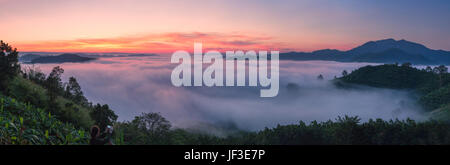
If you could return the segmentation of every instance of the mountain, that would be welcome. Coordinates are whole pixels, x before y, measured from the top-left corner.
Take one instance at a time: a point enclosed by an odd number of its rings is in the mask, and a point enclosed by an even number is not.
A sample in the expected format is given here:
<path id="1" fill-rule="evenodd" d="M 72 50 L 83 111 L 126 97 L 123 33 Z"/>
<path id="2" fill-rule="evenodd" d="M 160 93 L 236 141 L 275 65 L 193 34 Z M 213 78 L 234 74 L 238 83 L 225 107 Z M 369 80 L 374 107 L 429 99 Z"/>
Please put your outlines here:
<path id="1" fill-rule="evenodd" d="M 57 63 L 74 62 L 84 62 L 92 60 L 95 60 L 96 58 L 87 57 L 83 57 L 76 54 L 66 53 L 64 54 L 59 55 L 55 56 L 42 56 L 31 60 L 30 63 Z"/>
<path id="2" fill-rule="evenodd" d="M 374 41 L 370 41 L 360 46 L 350 50 L 348 53 L 353 54 L 358 54 L 375 53 L 382 52 L 393 48 L 398 49 L 407 53 L 414 54 L 426 54 L 430 53 L 431 50 L 420 44 L 415 43 L 404 40 L 401 40 L 397 41 L 393 39 L 386 39 L 384 40 Z"/>
<path id="3" fill-rule="evenodd" d="M 81 54 L 77 54 L 80 55 L 82 57 L 98 58 L 102 58 L 119 57 L 148 57 L 159 56 L 155 54 L 145 54 L 127 53 L 94 53 L 83 53 Z"/>
<path id="4" fill-rule="evenodd" d="M 410 54 L 398 48 L 390 48 L 390 49 L 375 53 L 371 53 L 371 52 L 358 56 L 358 55 L 354 56 L 351 60 L 354 62 L 365 62 L 384 63 L 405 63 L 407 62 L 417 64 L 431 64 L 434 62 L 421 55 L 415 54 Z"/>
<path id="5" fill-rule="evenodd" d="M 145 57 L 158 56 L 155 54 L 130 54 L 126 56 L 123 57 Z"/>
<path id="6" fill-rule="evenodd" d="M 283 53 L 280 55 L 280 59 L 291 60 L 320 60 L 344 62 L 363 62 L 386 63 L 393 63 L 397 62 L 400 63 L 409 62 L 415 64 L 424 64 L 437 65 L 441 64 L 448 65 L 450 64 L 450 51 L 436 50 L 430 49 L 423 45 L 405 40 L 383 39 L 385 40 L 370 41 L 348 51 L 343 51 L 328 49 L 314 51 L 309 53 L 303 52 L 295 52 Z"/>
<path id="7" fill-rule="evenodd" d="M 44 55 L 34 54 L 26 54 L 24 55 L 23 55 L 19 57 L 19 61 L 28 63 L 35 59 L 43 56 Z"/>

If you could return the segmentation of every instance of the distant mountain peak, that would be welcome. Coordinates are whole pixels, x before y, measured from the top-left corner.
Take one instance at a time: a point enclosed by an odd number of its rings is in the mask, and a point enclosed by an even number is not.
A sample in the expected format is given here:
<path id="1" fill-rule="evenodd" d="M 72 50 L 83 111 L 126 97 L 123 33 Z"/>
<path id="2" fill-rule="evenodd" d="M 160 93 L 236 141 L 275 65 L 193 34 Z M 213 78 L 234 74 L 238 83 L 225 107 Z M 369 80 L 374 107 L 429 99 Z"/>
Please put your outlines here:
<path id="1" fill-rule="evenodd" d="M 397 42 L 396 40 L 392 38 L 387 38 L 389 39 L 384 39 L 373 41 L 369 41 L 365 43 L 362 45 L 361 46 L 365 45 L 374 44 L 391 44 Z"/>
<path id="2" fill-rule="evenodd" d="M 376 53 L 385 51 L 389 49 L 396 48 L 411 54 L 430 54 L 430 51 L 434 51 L 425 46 L 418 43 L 413 42 L 405 40 L 406 39 L 397 40 L 390 38 L 389 39 L 385 39 L 376 41 L 370 41 L 349 51 L 347 51 L 351 54 L 359 54 L 372 53 Z"/>
<path id="3" fill-rule="evenodd" d="M 382 39 L 383 40 L 370 41 L 348 51 L 342 51 L 331 49 L 324 49 L 307 53 L 300 52 L 298 53 L 289 53 L 279 57 L 283 59 L 304 60 L 322 60 L 331 61 L 354 62 L 371 62 L 382 63 L 405 62 L 410 62 L 416 64 L 450 64 L 450 52 L 442 50 L 436 50 L 430 49 L 421 44 L 405 40 L 405 39 L 396 40 L 392 38 Z"/>
<path id="4" fill-rule="evenodd" d="M 389 39 L 384 39 L 376 41 L 373 42 L 396 42 L 396 40 L 392 38 L 387 38 Z"/>

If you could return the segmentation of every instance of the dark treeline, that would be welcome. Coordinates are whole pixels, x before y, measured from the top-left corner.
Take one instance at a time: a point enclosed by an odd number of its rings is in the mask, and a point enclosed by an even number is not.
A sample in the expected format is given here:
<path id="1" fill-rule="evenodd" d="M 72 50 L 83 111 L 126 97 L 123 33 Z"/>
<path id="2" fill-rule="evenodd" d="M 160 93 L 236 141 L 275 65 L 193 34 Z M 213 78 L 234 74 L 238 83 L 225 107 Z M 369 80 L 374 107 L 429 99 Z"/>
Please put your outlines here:
<path id="1" fill-rule="evenodd" d="M 172 127 L 171 123 L 158 113 L 144 113 L 130 121 L 119 122 L 115 120 L 119 117 L 105 104 L 92 104 L 83 94 L 81 87 L 75 77 L 70 77 L 68 82 L 62 82 L 61 77 L 64 72 L 63 68 L 57 66 L 47 75 L 34 68 L 21 68 L 18 62 L 18 51 L 5 43 L 1 41 L 0 65 L 0 144 L 89 144 L 89 138 L 88 130 L 93 124 L 98 125 L 103 130 L 108 125 L 114 125 L 113 143 L 118 144 L 257 144 L 399 144 L 450 144 L 450 125 L 444 120 L 433 120 L 418 122 L 411 120 L 398 120 L 386 121 L 378 119 L 362 123 L 358 117 L 339 117 L 331 121 L 305 123 L 301 121 L 299 123 L 268 128 L 256 132 L 239 130 L 233 131 L 224 137 L 205 133 Z M 384 65 L 380 67 L 364 67 L 351 73 L 343 72 L 343 77 L 335 79 L 336 84 L 343 87 L 350 83 L 382 87 L 416 90 L 422 95 L 423 105 L 432 109 L 446 105 L 448 97 L 443 97 L 448 94 L 449 78 L 444 68 L 417 70 L 405 64 L 401 66 L 395 65 Z"/>
<path id="2" fill-rule="evenodd" d="M 447 122 L 434 121 L 416 122 L 412 120 L 396 120 L 386 121 L 379 119 L 361 123 L 359 117 L 339 117 L 334 121 L 318 122 L 314 121 L 308 124 L 301 121 L 297 124 L 285 125 L 279 125 L 274 128 L 267 128 L 258 132 L 241 131 L 225 137 L 219 137 L 212 135 L 190 132 L 183 129 L 170 129 L 170 123 L 164 122 L 159 122 L 151 128 L 145 125 L 146 121 L 139 117 L 131 122 L 120 124 L 118 132 L 122 132 L 124 140 L 122 144 L 176 144 L 213 145 L 217 144 L 226 145 L 244 144 L 249 145 L 333 145 L 338 144 L 351 145 L 410 145 L 414 144 L 418 145 L 435 144 L 450 144 L 450 126 Z M 149 116 L 149 114 L 145 114 L 142 116 Z M 160 116 L 157 118 L 164 118 Z"/>

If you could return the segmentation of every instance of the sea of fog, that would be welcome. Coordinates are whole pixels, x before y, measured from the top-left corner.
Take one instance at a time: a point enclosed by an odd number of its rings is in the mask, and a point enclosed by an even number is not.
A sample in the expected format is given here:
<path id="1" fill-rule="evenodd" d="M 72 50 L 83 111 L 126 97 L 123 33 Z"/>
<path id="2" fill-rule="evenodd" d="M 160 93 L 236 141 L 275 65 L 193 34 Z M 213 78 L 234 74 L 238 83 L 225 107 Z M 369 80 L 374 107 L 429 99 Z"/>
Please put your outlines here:
<path id="1" fill-rule="evenodd" d="M 364 122 L 371 118 L 394 119 L 404 119 L 409 118 L 420 120 L 424 118 L 410 93 L 396 90 L 370 88 L 355 90 L 337 89 L 328 81 L 341 74 L 343 70 L 351 71 L 362 66 L 378 64 L 360 63 L 345 63 L 325 61 L 280 61 L 280 90 L 278 96 L 273 98 L 259 98 L 260 87 L 174 87 L 171 83 L 170 78 L 172 70 L 176 65 L 170 63 L 169 56 L 152 56 L 150 57 L 108 57 L 85 63 L 43 64 L 27 65 L 38 69 L 48 74 L 54 66 L 60 65 L 64 70 L 63 80 L 67 81 L 68 77 L 73 76 L 77 78 L 86 97 L 94 103 L 108 104 L 118 115 L 120 121 L 130 120 L 144 112 L 159 112 L 165 117 L 176 127 L 189 128 L 205 126 L 217 126 L 230 127 L 248 130 L 257 130 L 282 124 L 296 123 L 301 120 L 308 122 L 313 120 L 324 121 L 346 115 L 361 117 Z M 295 88 L 287 88 L 287 83 L 294 83 L 299 85 Z M 325 77 L 324 81 L 316 80 L 319 73 Z"/>

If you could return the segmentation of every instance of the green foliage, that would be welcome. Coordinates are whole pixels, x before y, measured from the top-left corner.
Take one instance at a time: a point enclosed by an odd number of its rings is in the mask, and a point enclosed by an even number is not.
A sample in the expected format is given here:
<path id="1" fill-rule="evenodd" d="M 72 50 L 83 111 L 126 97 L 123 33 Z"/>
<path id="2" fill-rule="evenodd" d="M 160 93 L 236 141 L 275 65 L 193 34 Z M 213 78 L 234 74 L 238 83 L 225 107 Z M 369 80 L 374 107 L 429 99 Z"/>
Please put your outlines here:
<path id="1" fill-rule="evenodd" d="M 183 145 L 288 145 L 419 145 L 442 144 L 450 144 L 450 123 L 433 120 L 421 122 L 416 122 L 410 119 L 404 120 L 392 120 L 386 121 L 381 119 L 371 120 L 367 122 L 361 123 L 359 117 L 352 117 L 346 116 L 339 117 L 334 121 L 319 122 L 313 121 L 307 124 L 301 120 L 298 124 L 280 125 L 274 128 L 266 128 L 260 131 L 254 132 L 241 131 L 237 133 L 225 137 L 221 137 L 209 134 L 191 131 L 183 129 L 166 129 L 168 126 L 162 126 L 164 131 L 155 133 L 141 127 L 139 125 L 146 123 L 141 120 L 116 124 L 116 129 L 119 129 L 121 133 L 116 141 L 121 144 L 160 144 Z M 159 118 L 164 118 L 157 114 L 151 113 Z M 140 117 L 147 116 L 145 114 Z M 143 122 L 139 124 L 136 123 Z"/>
<path id="2" fill-rule="evenodd" d="M 58 95 L 62 95 L 63 88 L 62 86 L 61 77 L 64 72 L 64 70 L 58 66 L 53 68 L 51 73 L 49 75 L 46 80 L 45 86 L 47 90 L 47 92 L 49 96 L 50 102 L 53 104 L 55 100 Z"/>
<path id="3" fill-rule="evenodd" d="M 79 105 L 70 100 L 64 98 L 60 96 L 56 99 L 56 103 L 59 108 L 56 112 L 55 114 L 57 118 L 63 121 L 71 123 L 78 127 L 85 128 L 90 128 L 95 122 L 95 120 L 90 116 L 91 108 Z"/>
<path id="4" fill-rule="evenodd" d="M 35 68 L 34 65 L 32 66 L 22 67 L 23 73 L 23 78 L 27 79 L 37 84 L 44 86 L 46 81 L 46 75 L 42 72 L 41 72 L 39 68 Z"/>
<path id="5" fill-rule="evenodd" d="M 216 136 L 208 134 L 196 132 L 192 132 L 182 129 L 174 129 L 169 132 L 167 139 L 171 145 L 215 145 L 226 144 L 227 140 L 223 138 Z M 238 144 L 240 143 L 235 143 Z"/>
<path id="6" fill-rule="evenodd" d="M 168 121 L 158 113 L 143 113 L 142 115 L 134 117 L 136 118 L 130 122 L 126 122 L 117 124 L 116 125 L 124 130 L 124 140 L 129 144 L 169 144 L 168 137 L 169 139 L 169 132 L 171 125 L 169 121 Z"/>
<path id="7" fill-rule="evenodd" d="M 323 122 L 319 123 L 314 121 L 307 125 L 302 122 L 296 125 L 277 126 L 276 128 L 268 129 L 258 132 L 252 141 L 258 144 L 302 145 L 321 144 L 333 145 L 338 144 L 390 145 L 435 144 L 450 144 L 450 124 L 434 121 L 428 121 L 420 123 L 408 119 L 404 121 L 396 120 L 385 121 L 380 119 L 372 120 L 361 124 L 358 117 L 347 117 L 342 118 L 338 118 L 335 122 L 331 121 Z"/>
<path id="8" fill-rule="evenodd" d="M 415 91 L 420 95 L 419 103 L 423 106 L 425 110 L 431 111 L 449 103 L 450 103 L 450 74 L 448 74 L 448 69 L 444 66 L 438 66 L 433 69 L 431 67 L 421 70 L 411 67 L 411 64 L 405 63 L 400 66 L 393 64 L 388 64 L 376 66 L 366 66 L 358 69 L 352 72 L 348 75 L 335 80 L 336 85 L 345 87 L 349 84 L 360 84 L 375 87 L 411 90 Z"/>
<path id="9" fill-rule="evenodd" d="M 88 133 L 81 129 L 77 129 L 71 124 L 61 122 L 49 113 L 39 108 L 34 107 L 29 104 L 25 104 L 9 97 L 0 96 L 0 139 L 0 144 L 50 144 L 54 145 L 59 144 L 87 144 L 89 139 Z"/>
<path id="10" fill-rule="evenodd" d="M 118 117 L 111 109 L 110 110 L 108 105 L 102 105 L 98 104 L 93 107 L 93 109 L 90 114 L 93 119 L 94 119 L 96 123 L 102 130 L 106 128 L 107 125 L 112 125 L 117 119 Z"/>
<path id="11" fill-rule="evenodd" d="M 78 127 L 89 128 L 94 122 L 90 115 L 91 111 L 89 107 L 79 105 L 70 100 L 60 96 L 55 96 L 56 98 L 51 102 L 48 94 L 46 89 L 39 85 L 22 77 L 16 76 L 8 85 L 9 92 L 9 96 L 18 100 L 22 102 L 28 103 L 46 111 L 50 112 L 57 116 L 55 117 L 64 122 L 68 122 L 73 124 Z"/>
<path id="12" fill-rule="evenodd" d="M 76 78 L 70 76 L 69 81 L 66 85 L 66 88 L 64 96 L 72 100 L 76 103 L 82 105 L 88 105 L 88 100 L 85 98 L 80 86 L 77 81 Z"/>
<path id="13" fill-rule="evenodd" d="M 348 75 L 339 79 L 344 82 L 351 83 L 366 85 L 376 87 L 386 88 L 401 89 L 410 89 L 433 88 L 437 88 L 439 83 L 438 82 L 438 75 L 431 72 L 426 72 L 425 70 L 421 70 L 411 67 L 407 65 L 398 66 L 394 64 L 384 64 L 386 65 L 372 66 L 368 66 L 362 67 L 352 72 Z"/>
<path id="14" fill-rule="evenodd" d="M 9 44 L 5 43 L 1 40 L 0 41 L 0 91 L 6 92 L 7 86 L 9 82 L 14 76 L 18 74 L 20 70 L 20 66 L 18 62 L 18 54 L 17 49 L 11 47 Z"/>
<path id="15" fill-rule="evenodd" d="M 0 132 L 1 144 L 76 144 L 80 139 L 84 140 L 86 134 L 82 131 L 77 132 L 83 136 L 77 138 L 76 133 L 71 132 L 76 128 L 89 128 L 94 122 L 91 118 L 89 113 L 91 109 L 81 91 L 81 88 L 75 78 L 71 78 L 67 84 L 70 95 L 64 99 L 64 84 L 61 80 L 61 76 L 64 70 L 58 66 L 54 68 L 48 77 L 38 70 L 29 67 L 20 72 L 21 68 L 18 62 L 18 52 L 10 46 L 2 41 L 0 41 L 0 90 L 5 96 L 1 96 L 2 101 L 1 108 L 0 125 L 4 126 Z M 40 138 L 37 142 L 35 137 Z"/>
<path id="16" fill-rule="evenodd" d="M 342 77 L 344 77 L 348 75 L 348 72 L 345 70 L 343 70 L 342 73 Z"/>
<path id="17" fill-rule="evenodd" d="M 434 120 L 436 120 L 450 123 L 450 104 L 447 104 L 436 110 L 431 112 L 430 114 L 430 118 Z"/>
<path id="18" fill-rule="evenodd" d="M 442 106 L 447 104 L 450 103 L 450 85 L 447 85 L 447 86 L 440 88 L 429 93 L 420 98 L 419 102 L 427 109 L 433 110 L 441 107 Z"/>
<path id="19" fill-rule="evenodd" d="M 9 91 L 9 96 L 15 98 L 20 101 L 32 104 L 39 108 L 44 109 L 46 108 L 49 100 L 48 99 L 46 90 L 43 87 L 36 84 L 21 77 L 17 76 L 9 83 L 8 87 Z"/>

